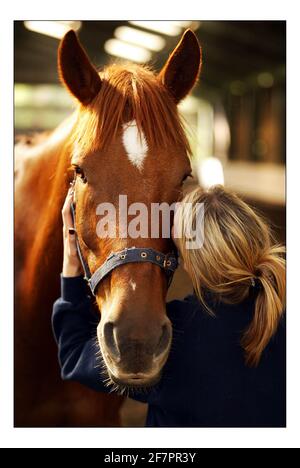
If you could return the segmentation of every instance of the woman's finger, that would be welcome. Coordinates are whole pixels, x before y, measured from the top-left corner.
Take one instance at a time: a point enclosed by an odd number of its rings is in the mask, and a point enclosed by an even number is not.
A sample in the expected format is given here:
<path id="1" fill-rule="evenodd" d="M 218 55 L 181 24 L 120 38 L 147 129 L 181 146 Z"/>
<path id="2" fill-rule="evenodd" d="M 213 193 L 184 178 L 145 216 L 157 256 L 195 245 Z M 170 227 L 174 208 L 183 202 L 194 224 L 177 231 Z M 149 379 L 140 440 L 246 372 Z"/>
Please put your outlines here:
<path id="1" fill-rule="evenodd" d="M 72 201 L 73 196 L 74 192 L 74 191 L 73 187 L 70 187 L 67 193 L 62 210 L 62 214 L 68 213 L 66 212 L 69 211 L 70 204 Z"/>
<path id="2" fill-rule="evenodd" d="M 64 249 L 63 276 L 69 277 L 77 276 L 83 273 L 82 267 L 78 253 L 76 242 L 76 231 L 75 233 L 73 218 L 71 212 L 71 205 L 73 201 L 74 193 L 73 187 L 71 187 L 68 192 L 66 197 L 62 211 L 63 225 Z"/>
<path id="3" fill-rule="evenodd" d="M 74 228 L 74 224 L 71 212 L 71 205 L 73 201 L 73 199 L 74 193 L 72 187 L 68 192 L 62 211 L 62 216 L 64 225 L 64 229 L 67 230 L 71 228 Z"/>
<path id="4" fill-rule="evenodd" d="M 77 247 L 75 234 L 71 234 L 69 230 L 68 236 L 68 240 L 69 254 L 70 255 L 74 257 L 74 256 L 78 256 L 78 252 Z"/>

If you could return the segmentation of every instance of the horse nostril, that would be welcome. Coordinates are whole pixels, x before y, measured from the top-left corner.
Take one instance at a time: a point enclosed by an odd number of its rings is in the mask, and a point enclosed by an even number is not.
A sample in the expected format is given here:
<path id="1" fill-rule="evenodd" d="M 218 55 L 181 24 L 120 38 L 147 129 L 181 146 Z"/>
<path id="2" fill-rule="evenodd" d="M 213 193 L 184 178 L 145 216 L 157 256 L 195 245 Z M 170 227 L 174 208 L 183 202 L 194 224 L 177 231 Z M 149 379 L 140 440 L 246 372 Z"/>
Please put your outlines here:
<path id="1" fill-rule="evenodd" d="M 155 354 L 155 357 L 159 357 L 161 354 L 165 352 L 169 345 L 171 337 L 171 326 L 167 324 L 164 324 L 162 328 L 162 333 L 160 338 L 158 344 Z"/>
<path id="2" fill-rule="evenodd" d="M 104 338 L 105 343 L 110 353 L 116 360 L 120 358 L 120 354 L 115 337 L 114 326 L 113 322 L 106 322 L 104 326 L 103 332 Z"/>

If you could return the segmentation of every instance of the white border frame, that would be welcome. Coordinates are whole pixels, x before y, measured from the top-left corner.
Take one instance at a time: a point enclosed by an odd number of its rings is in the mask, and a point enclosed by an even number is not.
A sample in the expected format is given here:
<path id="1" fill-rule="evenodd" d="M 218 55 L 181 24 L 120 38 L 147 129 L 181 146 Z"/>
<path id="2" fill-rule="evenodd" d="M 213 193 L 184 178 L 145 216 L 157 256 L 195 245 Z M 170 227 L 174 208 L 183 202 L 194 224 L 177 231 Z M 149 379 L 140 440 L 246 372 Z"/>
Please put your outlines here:
<path id="1" fill-rule="evenodd" d="M 86 0 L 83 7 L 73 4 L 71 9 L 68 2 L 52 0 L 48 5 L 29 0 L 23 3 L 12 0 L 2 9 L 0 35 L 0 108 L 1 173 L 0 194 L 1 206 L 0 251 L 2 303 L 0 309 L 0 411 L 1 446 L 8 447 L 57 448 L 61 447 L 76 448 L 104 447 L 108 448 L 125 447 L 200 447 L 264 448 L 299 447 L 300 397 L 299 347 L 300 320 L 298 290 L 299 252 L 297 242 L 299 238 L 298 222 L 299 178 L 299 109 L 296 105 L 299 101 L 299 27 L 296 1 L 286 4 L 256 0 L 246 3 L 230 0 L 225 1 L 191 2 L 190 6 L 181 2 L 172 2 L 172 10 L 167 1 L 153 0 L 142 10 L 135 1 L 127 2 L 114 1 L 110 4 L 97 3 L 92 0 Z M 13 310 L 13 234 L 12 230 L 13 216 L 12 170 L 13 162 L 13 20 L 34 19 L 90 19 L 86 12 L 93 12 L 93 20 L 150 19 L 254 20 L 287 20 L 288 31 L 287 35 L 288 45 L 287 61 L 288 65 L 287 109 L 288 113 L 287 145 L 288 153 L 288 353 L 288 429 L 169 429 L 131 428 L 111 429 L 107 428 L 89 429 L 13 429 Z"/>

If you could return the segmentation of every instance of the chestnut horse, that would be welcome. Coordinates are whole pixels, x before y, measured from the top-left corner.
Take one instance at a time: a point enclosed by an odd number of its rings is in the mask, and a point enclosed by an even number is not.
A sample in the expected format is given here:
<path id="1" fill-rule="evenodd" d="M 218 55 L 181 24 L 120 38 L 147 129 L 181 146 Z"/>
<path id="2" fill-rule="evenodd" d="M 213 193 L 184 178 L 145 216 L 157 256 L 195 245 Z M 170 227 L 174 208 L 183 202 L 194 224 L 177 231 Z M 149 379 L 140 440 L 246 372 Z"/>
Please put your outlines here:
<path id="1" fill-rule="evenodd" d="M 188 156 L 189 148 L 176 106 L 192 89 L 199 75 L 201 60 L 199 44 L 193 32 L 188 29 L 158 76 L 147 67 L 130 64 L 111 65 L 99 72 L 93 67 L 73 31 L 69 31 L 61 42 L 58 55 L 59 74 L 64 84 L 79 103 L 75 113 L 53 132 L 30 142 L 16 144 L 15 221 L 16 296 L 15 305 L 15 425 L 19 427 L 28 426 L 116 426 L 120 424 L 118 410 L 123 400 L 117 395 L 97 394 L 75 383 L 65 383 L 60 380 L 56 348 L 51 331 L 51 312 L 53 303 L 59 295 L 59 279 L 62 263 L 62 241 L 61 208 L 75 169 L 76 224 L 80 249 L 92 273 L 103 263 L 110 252 L 133 246 L 153 249 L 166 253 L 172 248 L 171 240 L 162 238 L 130 239 L 99 239 L 96 234 L 96 206 L 103 201 L 116 204 L 120 193 L 128 196 L 128 203 L 142 202 L 149 206 L 153 202 L 172 203 L 178 199 L 183 181 L 191 170 Z M 132 374 L 144 385 L 150 384 L 157 378 L 167 358 L 172 337 L 171 327 L 166 315 L 165 302 L 167 287 L 166 276 L 160 268 L 152 264 L 131 263 L 115 269 L 97 288 L 94 306 L 99 316 L 98 338 L 110 375 L 125 385 Z M 116 348 L 124 350 L 117 361 L 114 352 Z"/>

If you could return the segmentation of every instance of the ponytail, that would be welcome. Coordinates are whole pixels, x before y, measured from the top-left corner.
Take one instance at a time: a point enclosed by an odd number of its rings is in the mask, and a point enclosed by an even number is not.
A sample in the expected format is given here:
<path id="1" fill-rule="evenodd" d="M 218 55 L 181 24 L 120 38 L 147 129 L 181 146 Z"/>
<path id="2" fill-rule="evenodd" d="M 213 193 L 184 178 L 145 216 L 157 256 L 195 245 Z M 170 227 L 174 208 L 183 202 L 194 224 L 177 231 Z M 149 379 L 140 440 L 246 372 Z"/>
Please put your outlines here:
<path id="1" fill-rule="evenodd" d="M 214 314 L 205 301 L 205 291 L 209 291 L 221 302 L 229 304 L 240 304 L 248 297 L 253 285 L 257 291 L 254 309 L 254 316 L 251 324 L 242 337 L 241 344 L 245 352 L 246 365 L 257 366 L 264 350 L 276 332 L 285 308 L 285 262 L 284 258 L 285 248 L 280 245 L 276 245 L 267 222 L 261 217 L 247 204 L 233 193 L 220 186 L 215 186 L 206 191 L 198 188 L 186 195 L 181 206 L 185 203 L 192 203 L 193 208 L 197 203 L 205 203 L 203 246 L 198 249 L 189 249 L 185 247 L 188 239 L 185 223 L 194 223 L 197 210 L 193 209 L 189 219 L 182 210 L 178 220 L 181 225 L 183 235 L 178 242 L 185 266 L 192 280 L 195 291 L 201 303 L 209 313 Z"/>
<path id="2" fill-rule="evenodd" d="M 280 321 L 283 315 L 285 306 L 285 261 L 283 257 L 285 250 L 283 246 L 273 246 L 262 256 L 256 268 L 256 277 L 260 283 L 255 305 L 255 311 L 254 318 L 248 329 L 245 333 L 241 342 L 246 354 L 246 364 L 255 368 L 259 363 L 262 353 L 276 332 Z"/>

